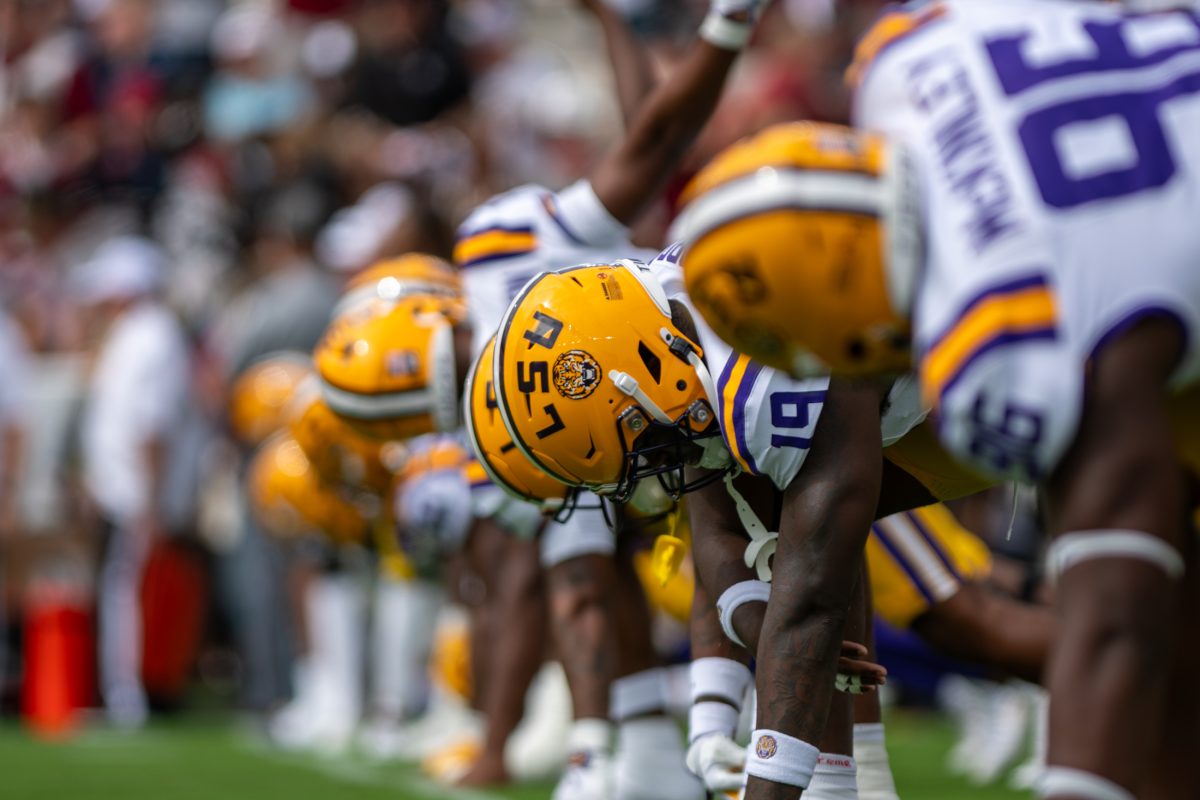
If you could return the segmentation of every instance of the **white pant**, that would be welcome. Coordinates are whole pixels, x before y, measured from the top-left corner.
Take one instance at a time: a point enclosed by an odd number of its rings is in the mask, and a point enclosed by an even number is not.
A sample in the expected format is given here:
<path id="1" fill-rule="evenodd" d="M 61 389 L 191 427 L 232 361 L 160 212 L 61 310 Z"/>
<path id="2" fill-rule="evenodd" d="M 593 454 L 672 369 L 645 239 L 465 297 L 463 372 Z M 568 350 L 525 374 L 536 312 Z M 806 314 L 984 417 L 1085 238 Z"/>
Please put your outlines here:
<path id="1" fill-rule="evenodd" d="M 141 680 L 142 620 L 140 597 L 142 579 L 149 552 L 149 543 L 145 538 L 122 526 L 106 523 L 107 533 L 99 583 L 99 662 L 101 687 L 106 709 L 115 722 L 132 725 L 140 724 L 146 716 L 147 704 Z"/>

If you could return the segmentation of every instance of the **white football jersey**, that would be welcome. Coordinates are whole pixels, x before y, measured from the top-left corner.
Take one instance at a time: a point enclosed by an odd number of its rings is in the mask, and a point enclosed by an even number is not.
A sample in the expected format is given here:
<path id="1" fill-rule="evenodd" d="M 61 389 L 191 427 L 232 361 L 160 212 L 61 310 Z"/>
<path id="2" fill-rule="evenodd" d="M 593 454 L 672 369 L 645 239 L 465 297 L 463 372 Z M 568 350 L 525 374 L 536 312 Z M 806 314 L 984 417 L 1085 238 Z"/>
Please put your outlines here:
<path id="1" fill-rule="evenodd" d="M 769 477 L 780 491 L 788 487 L 798 474 L 809 452 L 829 384 L 829 378 L 795 379 L 780 371 L 764 366 L 733 350 L 713 332 L 693 306 L 685 291 L 682 272 L 678 264 L 682 245 L 678 243 L 661 252 L 649 265 L 670 300 L 680 301 L 691 311 L 708 367 L 716 383 L 718 412 L 722 434 L 729 451 L 743 470 L 753 475 Z M 886 447 L 899 439 L 924 419 L 915 380 L 912 376 L 903 376 L 892 388 L 882 423 L 882 445 Z"/>
<path id="2" fill-rule="evenodd" d="M 1180 385 L 1200 378 L 1200 145 L 1200 21 L 1192 10 L 1138 16 L 1112 4 L 1057 0 L 951 0 L 895 11 L 863 40 L 855 123 L 904 144 L 915 166 L 925 223 L 927 262 L 912 305 L 916 356 L 925 398 L 937 404 L 942 441 L 953 454 L 992 474 L 1035 480 L 1049 473 L 1073 439 L 1081 412 L 1086 361 L 1107 339 L 1147 313 L 1165 313 L 1178 320 L 1188 337 L 1188 351 L 1175 379 Z"/>
<path id="3" fill-rule="evenodd" d="M 477 356 L 496 330 L 511 300 L 531 277 L 538 273 L 586 263 L 595 263 L 619 259 L 652 257 L 653 253 L 636 248 L 628 241 L 628 229 L 610 215 L 586 180 L 581 180 L 557 193 L 540 186 L 526 185 L 496 196 L 473 211 L 457 230 L 454 259 L 462 274 L 468 312 L 474 333 L 474 352 Z"/>
<path id="4" fill-rule="evenodd" d="M 461 272 L 473 338 L 473 354 L 477 357 L 498 327 L 511 300 L 533 275 L 585 263 L 609 262 L 624 258 L 649 258 L 654 253 L 634 247 L 628 240 L 628 229 L 609 214 L 587 180 L 581 180 L 557 193 L 538 185 L 526 185 L 498 195 L 474 210 L 457 230 L 454 259 Z M 546 523 L 538 506 L 513 498 L 485 478 L 473 480 L 471 495 L 476 516 L 491 518 L 518 536 L 533 536 Z M 546 547 L 542 557 L 550 562 L 586 552 L 610 552 L 597 543 L 595 550 L 587 550 L 590 543 L 612 537 L 598 510 L 594 514 L 580 509 L 567 524 L 550 521 L 545 533 Z M 573 536 L 583 525 L 593 532 L 587 536 Z"/>

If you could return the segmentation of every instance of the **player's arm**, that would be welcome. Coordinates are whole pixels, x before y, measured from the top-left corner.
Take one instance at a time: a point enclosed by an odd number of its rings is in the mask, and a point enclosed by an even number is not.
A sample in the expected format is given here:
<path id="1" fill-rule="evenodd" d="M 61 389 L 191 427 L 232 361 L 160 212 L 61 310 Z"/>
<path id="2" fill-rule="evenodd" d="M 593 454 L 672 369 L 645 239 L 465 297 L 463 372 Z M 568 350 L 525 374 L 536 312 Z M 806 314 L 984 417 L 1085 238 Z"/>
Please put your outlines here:
<path id="1" fill-rule="evenodd" d="M 717 481 L 686 495 L 689 517 L 692 522 L 692 544 L 698 592 L 702 589 L 715 608 L 723 604 L 726 608 L 724 623 L 717 617 L 718 631 L 729 643 L 740 642 L 750 655 L 757 651 L 768 586 L 758 581 L 755 570 L 744 563 L 744 556 L 749 541 L 723 482 Z M 735 480 L 736 487 L 753 507 L 770 507 L 774 490 L 768 481 L 743 474 Z M 706 633 L 706 628 L 697 628 L 692 620 L 693 652 L 704 642 L 697 642 L 696 635 Z M 689 470 L 688 481 L 696 480 L 698 470 Z M 733 633 L 738 638 L 732 639 L 727 633 Z M 694 601 L 693 616 L 698 604 Z"/>
<path id="2" fill-rule="evenodd" d="M 489 520 L 478 520 L 469 542 L 471 560 L 487 582 L 488 596 L 480 621 L 486 628 L 481 637 L 489 651 L 475 660 L 482 667 L 476 675 L 479 706 L 486 719 L 484 744 L 479 758 L 459 783 L 480 786 L 506 782 L 509 777 L 504 765 L 504 746 L 523 716 L 526 692 L 543 659 L 545 640 L 545 602 L 541 568 L 536 541 L 519 539 L 505 532 Z"/>
<path id="3" fill-rule="evenodd" d="M 581 6 L 594 16 L 601 29 L 607 54 L 614 74 L 618 101 L 624 122 L 627 127 L 631 125 L 638 110 L 655 85 L 653 69 L 645 49 L 637 41 L 625 20 L 606 0 L 579 0 Z"/>
<path id="4" fill-rule="evenodd" d="M 746 750 L 734 740 L 746 692 L 754 681 L 749 666 L 749 652 L 731 642 L 722 629 L 715 599 L 709 596 L 700 580 L 696 581 L 689 627 L 692 657 L 690 668 L 690 685 L 691 707 L 689 711 L 687 766 L 712 793 L 735 792 L 741 788 Z"/>
<path id="5" fill-rule="evenodd" d="M 1039 683 L 1056 633 L 1054 613 L 1049 607 L 1025 603 L 1001 594 L 982 582 L 972 581 L 965 584 L 949 599 L 937 604 L 913 621 L 912 628 L 921 638 L 941 653 L 994 666 L 1026 681 Z"/>
<path id="6" fill-rule="evenodd" d="M 747 800 L 793 800 L 805 766 L 815 767 L 817 748 L 826 724 L 842 640 L 859 573 L 865 542 L 873 519 L 881 481 L 880 390 L 871 384 L 831 381 L 826 402 L 802 474 L 790 484 L 784 495 L 778 546 L 773 565 L 773 585 L 760 638 L 757 679 L 759 698 L 757 726 L 768 745 L 757 749 L 748 766 Z"/>
<path id="7" fill-rule="evenodd" d="M 625 224 L 630 224 L 655 197 L 717 105 L 730 69 L 749 38 L 755 21 L 768 0 L 714 0 L 696 40 L 668 78 L 657 86 L 641 106 L 622 140 L 605 154 L 590 176 L 590 181 L 598 199 L 614 218 Z"/>

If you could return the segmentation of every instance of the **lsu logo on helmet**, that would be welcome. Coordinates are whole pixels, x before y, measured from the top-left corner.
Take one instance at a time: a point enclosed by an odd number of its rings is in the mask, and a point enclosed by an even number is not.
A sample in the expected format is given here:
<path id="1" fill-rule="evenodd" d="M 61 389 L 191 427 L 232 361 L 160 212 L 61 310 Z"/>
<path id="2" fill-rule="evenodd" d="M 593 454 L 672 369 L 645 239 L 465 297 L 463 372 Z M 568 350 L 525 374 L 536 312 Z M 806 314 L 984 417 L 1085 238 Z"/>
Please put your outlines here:
<path id="1" fill-rule="evenodd" d="M 602 379 L 600 365 L 590 354 L 582 350 L 571 350 L 558 355 L 553 366 L 553 381 L 556 389 L 563 397 L 574 400 L 587 399 L 594 391 Z"/>

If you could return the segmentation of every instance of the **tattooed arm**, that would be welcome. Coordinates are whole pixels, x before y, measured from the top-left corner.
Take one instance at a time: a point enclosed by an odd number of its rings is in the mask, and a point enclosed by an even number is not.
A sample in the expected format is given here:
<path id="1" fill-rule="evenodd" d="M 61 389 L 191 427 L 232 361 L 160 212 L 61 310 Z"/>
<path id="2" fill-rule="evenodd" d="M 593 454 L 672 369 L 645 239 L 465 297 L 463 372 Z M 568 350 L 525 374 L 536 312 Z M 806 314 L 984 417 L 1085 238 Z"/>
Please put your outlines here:
<path id="1" fill-rule="evenodd" d="M 813 744 L 820 742 L 826 724 L 842 640 L 859 573 L 863 550 L 879 496 L 881 475 L 880 392 L 875 386 L 834 381 L 831 385 L 812 447 L 801 474 L 784 493 L 778 549 L 774 558 L 772 595 L 765 614 L 758 652 L 757 684 L 759 695 L 757 727 L 775 730 Z M 746 800 L 794 800 L 797 788 L 752 777 L 748 784 Z"/>

